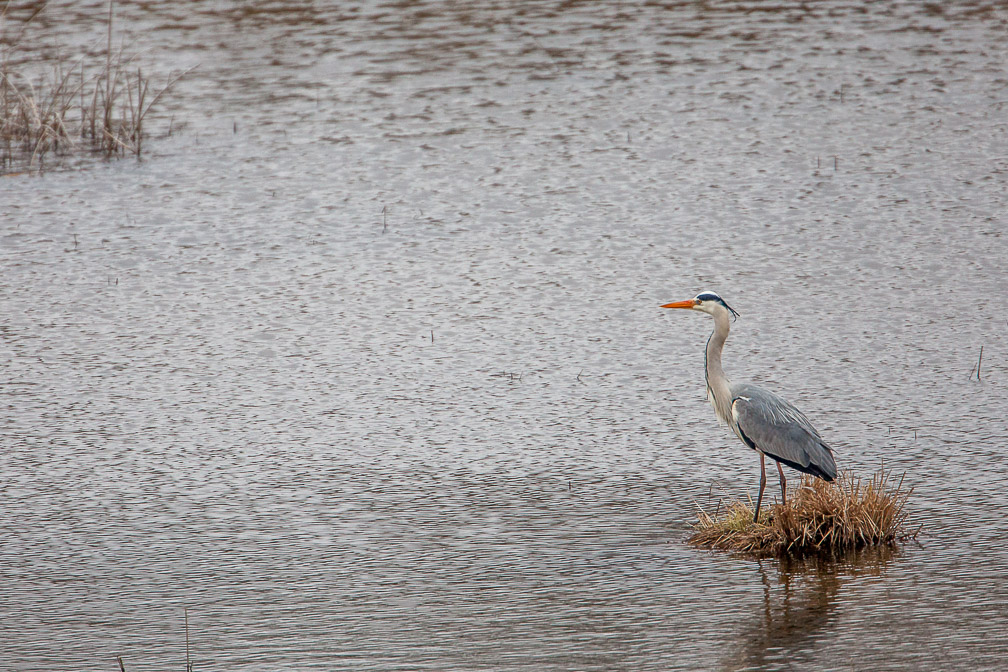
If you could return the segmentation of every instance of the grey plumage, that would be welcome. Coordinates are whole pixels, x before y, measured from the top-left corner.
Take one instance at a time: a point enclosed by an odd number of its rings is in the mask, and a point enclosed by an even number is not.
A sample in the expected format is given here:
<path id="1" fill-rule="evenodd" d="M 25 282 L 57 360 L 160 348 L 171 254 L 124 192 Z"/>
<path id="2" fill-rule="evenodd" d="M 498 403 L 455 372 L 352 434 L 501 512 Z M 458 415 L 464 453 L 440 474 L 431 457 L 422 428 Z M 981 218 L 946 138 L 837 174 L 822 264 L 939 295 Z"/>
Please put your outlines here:
<path id="1" fill-rule="evenodd" d="M 667 304 L 661 307 L 691 309 L 709 313 L 714 319 L 714 329 L 707 343 L 705 354 L 705 375 L 709 400 L 722 424 L 728 425 L 745 444 L 759 453 L 761 461 L 761 478 L 754 519 L 758 519 L 765 482 L 765 455 L 777 460 L 780 477 L 782 498 L 786 497 L 786 481 L 780 463 L 831 482 L 836 478 L 837 470 L 831 448 L 825 443 L 815 428 L 795 406 L 773 393 L 752 384 L 731 384 L 724 372 L 721 361 L 722 350 L 730 330 L 729 316 L 733 319 L 739 315 L 720 296 L 712 292 L 701 292 L 694 299 Z"/>
<path id="2" fill-rule="evenodd" d="M 793 405 L 771 392 L 751 384 L 731 384 L 732 401 L 731 406 L 736 432 L 747 445 L 797 470 L 831 481 L 837 477 L 836 466 L 831 450 L 805 416 Z"/>

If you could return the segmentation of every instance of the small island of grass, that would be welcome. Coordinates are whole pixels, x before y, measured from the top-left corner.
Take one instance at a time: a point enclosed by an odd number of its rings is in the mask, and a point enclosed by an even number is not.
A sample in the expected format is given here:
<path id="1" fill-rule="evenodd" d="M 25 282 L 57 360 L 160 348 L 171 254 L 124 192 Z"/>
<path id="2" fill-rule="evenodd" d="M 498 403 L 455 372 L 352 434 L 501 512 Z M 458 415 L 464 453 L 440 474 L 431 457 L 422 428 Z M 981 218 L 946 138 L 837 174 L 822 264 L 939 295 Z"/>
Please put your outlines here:
<path id="1" fill-rule="evenodd" d="M 725 505 L 719 502 L 713 514 L 698 505 L 698 520 L 687 542 L 703 549 L 723 550 L 754 556 L 799 556 L 815 554 L 835 554 L 866 547 L 891 545 L 915 538 L 920 530 L 908 528 L 905 506 L 913 488 L 904 489 L 902 477 L 895 483 L 890 473 L 882 469 L 867 482 L 845 471 L 833 483 L 805 476 L 797 488 L 789 490 L 787 503 L 765 508 L 758 522 L 754 522 L 752 505 L 736 500 Z"/>

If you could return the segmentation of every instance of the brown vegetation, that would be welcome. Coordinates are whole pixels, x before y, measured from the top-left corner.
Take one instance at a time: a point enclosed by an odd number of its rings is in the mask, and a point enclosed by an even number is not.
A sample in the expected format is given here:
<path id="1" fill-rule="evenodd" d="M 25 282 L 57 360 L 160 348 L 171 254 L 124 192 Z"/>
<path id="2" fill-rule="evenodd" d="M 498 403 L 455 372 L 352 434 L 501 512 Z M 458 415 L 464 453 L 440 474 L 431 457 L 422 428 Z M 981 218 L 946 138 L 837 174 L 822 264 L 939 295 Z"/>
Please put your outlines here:
<path id="1" fill-rule="evenodd" d="M 86 58 L 71 62 L 60 56 L 45 59 L 42 63 L 28 58 L 29 65 L 15 65 L 15 61 L 24 63 L 22 48 L 25 34 L 33 16 L 10 31 L 5 6 L 0 14 L 0 173 L 22 169 L 41 170 L 48 155 L 67 156 L 81 149 L 108 157 L 141 153 L 144 134 L 144 121 L 153 106 L 184 73 L 171 78 L 158 91 L 151 91 L 150 82 L 123 52 L 123 48 L 113 49 L 113 6 L 110 1 L 107 22 L 107 34 L 103 62 L 89 63 Z"/>
<path id="2" fill-rule="evenodd" d="M 832 483 L 805 476 L 784 505 L 777 504 L 761 515 L 759 522 L 753 522 L 753 507 L 740 501 L 734 501 L 724 506 L 719 503 L 713 516 L 698 505 L 699 519 L 687 542 L 701 548 L 725 550 L 756 556 L 777 556 L 837 553 L 864 547 L 888 545 L 915 538 L 920 528 L 912 530 L 907 528 L 905 504 L 913 489 L 903 490 L 903 479 L 893 483 L 890 473 L 882 469 L 866 483 L 848 472 L 843 473 Z"/>

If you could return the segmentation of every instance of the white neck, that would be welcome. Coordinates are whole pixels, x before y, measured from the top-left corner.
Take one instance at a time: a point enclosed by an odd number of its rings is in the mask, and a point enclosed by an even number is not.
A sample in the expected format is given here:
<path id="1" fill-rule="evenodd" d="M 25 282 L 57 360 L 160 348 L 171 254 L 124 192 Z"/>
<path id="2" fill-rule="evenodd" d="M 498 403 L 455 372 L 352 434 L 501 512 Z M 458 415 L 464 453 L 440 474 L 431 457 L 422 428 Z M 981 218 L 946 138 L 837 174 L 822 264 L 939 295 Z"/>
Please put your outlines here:
<path id="1" fill-rule="evenodd" d="M 723 424 L 731 424 L 731 405 L 730 382 L 724 372 L 722 364 L 722 350 L 730 330 L 728 311 L 718 311 L 713 314 L 715 327 L 707 343 L 705 355 L 705 373 L 709 400 L 714 408 L 716 415 Z"/>

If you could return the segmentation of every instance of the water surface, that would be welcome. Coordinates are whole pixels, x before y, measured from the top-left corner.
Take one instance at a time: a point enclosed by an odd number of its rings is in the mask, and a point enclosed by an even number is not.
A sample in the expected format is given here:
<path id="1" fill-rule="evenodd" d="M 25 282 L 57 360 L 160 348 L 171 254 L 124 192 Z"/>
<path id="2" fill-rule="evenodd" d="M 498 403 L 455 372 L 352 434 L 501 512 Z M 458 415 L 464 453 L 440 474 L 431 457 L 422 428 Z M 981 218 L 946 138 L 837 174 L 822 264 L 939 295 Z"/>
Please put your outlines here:
<path id="1" fill-rule="evenodd" d="M 0 179 L 0 437 L 0 671 L 108 670 L 121 654 L 129 670 L 183 669 L 186 609 L 196 670 L 337 670 L 997 669 L 1007 655 L 1008 599 L 1005 315 L 1008 13 L 999 5 L 659 3 L 515 6 L 511 3 L 200 3 L 156 1 L 116 8 L 116 25 L 151 74 L 195 66 L 151 120 L 145 158 Z M 704 397 L 702 348 L 711 326 L 706 317 L 657 308 L 704 289 L 719 291 L 740 313 L 724 356 L 729 376 L 766 385 L 798 404 L 835 447 L 839 466 L 867 476 L 884 463 L 912 484 L 911 520 L 926 525 L 918 544 L 834 562 L 759 562 L 699 552 L 683 544 L 698 503 L 755 492 L 758 460 L 717 424 Z M 50 3 L 36 23 L 39 46 L 101 56 L 103 3 Z M 982 380 L 969 378 L 983 345 Z"/>

